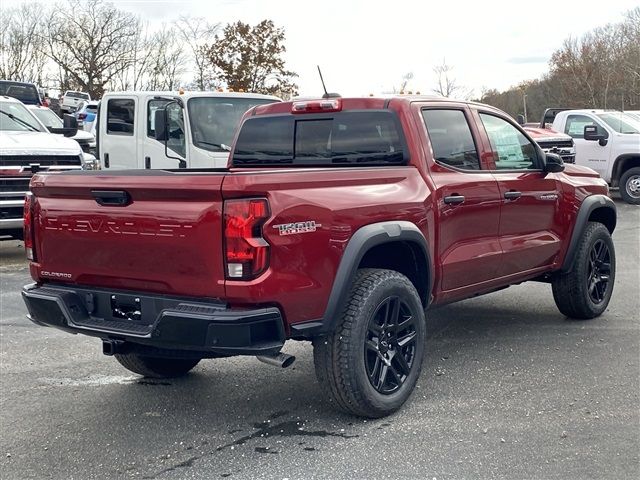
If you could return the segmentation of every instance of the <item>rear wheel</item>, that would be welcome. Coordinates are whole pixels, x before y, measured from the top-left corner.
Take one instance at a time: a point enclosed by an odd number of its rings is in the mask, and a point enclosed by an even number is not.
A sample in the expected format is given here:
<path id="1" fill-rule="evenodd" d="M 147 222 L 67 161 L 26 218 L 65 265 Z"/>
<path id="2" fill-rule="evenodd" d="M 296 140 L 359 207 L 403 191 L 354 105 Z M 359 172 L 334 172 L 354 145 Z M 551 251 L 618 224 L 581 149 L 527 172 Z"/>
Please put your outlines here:
<path id="1" fill-rule="evenodd" d="M 358 272 L 334 332 L 326 337 L 314 339 L 314 359 L 317 377 L 332 403 L 345 412 L 361 416 L 374 418 L 386 416 L 399 409 L 410 396 L 420 375 L 425 343 L 425 320 L 423 307 L 418 294 L 413 285 L 405 276 L 395 271 L 374 269 L 363 269 Z"/>
<path id="2" fill-rule="evenodd" d="M 156 357 L 149 356 L 132 353 L 127 353 L 123 354 L 115 354 L 114 356 L 121 365 L 132 372 L 151 378 L 167 378 L 184 376 L 199 363 L 200 359 L 180 359 Z"/>
<path id="3" fill-rule="evenodd" d="M 632 204 L 640 204 L 640 167 L 635 167 L 626 171 L 622 176 L 620 180 L 620 186 L 619 184 L 621 198 L 626 202 Z"/>
<path id="4" fill-rule="evenodd" d="M 608 229 L 600 223 L 589 222 L 578 247 L 574 264 L 571 271 L 555 278 L 552 283 L 553 296 L 558 309 L 566 316 L 577 319 L 590 319 L 601 315 L 607 307 L 612 294 L 615 278 L 615 255 L 614 246 Z"/>

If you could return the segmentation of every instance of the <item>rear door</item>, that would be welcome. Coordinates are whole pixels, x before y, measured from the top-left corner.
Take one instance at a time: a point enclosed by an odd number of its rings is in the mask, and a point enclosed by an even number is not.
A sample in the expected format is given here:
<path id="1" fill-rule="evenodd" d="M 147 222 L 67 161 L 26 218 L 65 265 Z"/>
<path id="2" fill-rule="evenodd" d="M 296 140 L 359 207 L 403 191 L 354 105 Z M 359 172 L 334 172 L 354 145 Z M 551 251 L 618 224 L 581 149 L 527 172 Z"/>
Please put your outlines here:
<path id="1" fill-rule="evenodd" d="M 544 173 L 543 168 L 543 159 L 539 157 L 539 151 L 531 140 L 509 119 L 492 111 L 480 111 L 475 112 L 479 127 L 485 130 L 493 152 L 493 157 L 490 167 L 499 187 L 501 203 L 499 236 L 503 254 L 500 259 L 498 272 L 501 277 L 525 275 L 544 268 L 557 260 L 563 236 L 568 233 L 560 215 L 561 187 L 556 174 Z"/>
<path id="2" fill-rule="evenodd" d="M 136 123 L 137 98 L 132 96 L 111 96 L 102 102 L 100 116 L 100 149 L 102 168 L 114 170 L 140 168 L 142 163 L 138 161 L 138 147 Z"/>
<path id="3" fill-rule="evenodd" d="M 36 200 L 36 250 L 35 277 L 41 281 L 53 281 L 113 289 L 154 292 L 195 297 L 219 297 L 224 295 L 224 282 L 221 215 L 222 211 L 221 187 L 225 173 L 190 174 L 161 171 L 136 172 L 132 174 L 98 171 L 81 174 L 36 175 L 32 183 L 32 191 Z"/>
<path id="4" fill-rule="evenodd" d="M 500 196 L 497 183 L 492 174 L 482 168 L 479 149 L 474 140 L 475 125 L 470 121 L 470 111 L 462 105 L 458 108 L 427 107 L 422 109 L 421 114 L 426 125 L 430 145 L 435 163 L 430 168 L 432 178 L 435 183 L 439 214 L 437 236 L 438 256 L 441 260 L 441 290 L 448 292 L 495 279 L 497 273 L 497 266 L 501 251 L 498 237 Z"/>

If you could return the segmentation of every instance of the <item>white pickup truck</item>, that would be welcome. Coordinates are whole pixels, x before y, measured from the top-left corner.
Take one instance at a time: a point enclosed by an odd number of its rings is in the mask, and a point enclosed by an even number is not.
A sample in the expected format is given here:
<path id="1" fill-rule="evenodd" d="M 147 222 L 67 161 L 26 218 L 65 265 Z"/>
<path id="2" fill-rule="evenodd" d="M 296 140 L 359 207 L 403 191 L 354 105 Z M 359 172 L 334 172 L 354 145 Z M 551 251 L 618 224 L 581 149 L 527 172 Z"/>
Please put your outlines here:
<path id="1" fill-rule="evenodd" d="M 29 190 L 29 182 L 35 172 L 51 172 L 84 168 L 85 158 L 78 142 L 62 135 L 73 136 L 77 131 L 75 119 L 69 118 L 71 124 L 52 130 L 59 134 L 50 133 L 44 125 L 17 99 L 0 95 L 0 237 L 22 238 L 24 196 Z"/>
<path id="2" fill-rule="evenodd" d="M 640 123 L 630 116 L 619 111 L 583 109 L 579 110 L 548 109 L 542 120 L 542 126 L 548 125 L 554 130 L 565 133 L 572 137 L 575 143 L 576 158 L 574 163 L 592 168 L 612 187 L 619 187 L 621 196 L 624 201 L 631 204 L 640 204 Z"/>
<path id="3" fill-rule="evenodd" d="M 103 169 L 122 169 L 211 168 L 226 167 L 230 148 L 237 127 L 244 113 L 255 106 L 282 101 L 277 97 L 257 94 L 226 92 L 148 92 L 118 92 L 106 93 L 100 102 L 96 131 L 99 158 Z M 156 121 L 161 121 L 161 132 L 156 132 Z"/>

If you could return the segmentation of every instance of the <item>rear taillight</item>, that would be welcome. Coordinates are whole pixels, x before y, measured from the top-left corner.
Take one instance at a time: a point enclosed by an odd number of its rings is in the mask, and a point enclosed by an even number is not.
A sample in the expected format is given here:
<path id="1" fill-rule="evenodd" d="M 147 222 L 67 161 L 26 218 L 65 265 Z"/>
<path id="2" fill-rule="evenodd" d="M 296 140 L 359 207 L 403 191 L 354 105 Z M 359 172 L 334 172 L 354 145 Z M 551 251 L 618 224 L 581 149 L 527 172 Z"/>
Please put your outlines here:
<path id="1" fill-rule="evenodd" d="M 78 119 L 81 120 L 82 120 L 86 119 L 87 115 L 86 113 L 79 113 L 78 115 Z"/>
<path id="2" fill-rule="evenodd" d="M 244 199 L 224 201 L 224 227 L 226 274 L 227 279 L 242 280 L 248 280 L 257 277 L 267 269 L 269 258 L 269 245 L 262 235 L 262 228 L 270 214 L 267 199 Z"/>
<path id="3" fill-rule="evenodd" d="M 25 198 L 23 218 L 24 222 L 23 227 L 23 231 L 25 250 L 27 258 L 32 261 L 36 260 L 34 245 L 34 212 L 33 214 L 34 207 L 33 196 L 31 192 L 27 192 Z"/>

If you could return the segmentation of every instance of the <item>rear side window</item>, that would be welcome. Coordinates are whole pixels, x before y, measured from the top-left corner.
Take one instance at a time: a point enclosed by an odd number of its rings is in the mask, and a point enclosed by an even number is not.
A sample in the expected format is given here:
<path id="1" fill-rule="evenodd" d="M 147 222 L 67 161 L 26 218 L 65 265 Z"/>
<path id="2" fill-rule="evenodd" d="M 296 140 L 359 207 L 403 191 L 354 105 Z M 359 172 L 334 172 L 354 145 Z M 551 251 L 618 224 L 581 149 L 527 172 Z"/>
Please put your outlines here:
<path id="1" fill-rule="evenodd" d="M 423 110 L 422 114 L 425 122 L 431 143 L 435 160 L 448 166 L 470 170 L 480 170 L 479 158 L 470 128 L 462 110 Z"/>
<path id="2" fill-rule="evenodd" d="M 107 134 L 124 135 L 134 135 L 134 130 L 135 102 L 133 99 L 109 99 L 107 105 Z"/>
<path id="3" fill-rule="evenodd" d="M 331 115 L 293 115 L 256 117 L 247 119 L 241 128 L 233 155 L 233 164 L 237 166 L 259 165 L 338 166 L 402 165 L 407 162 L 405 144 L 400 125 L 394 113 L 390 111 L 367 110 L 339 112 Z"/>

